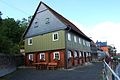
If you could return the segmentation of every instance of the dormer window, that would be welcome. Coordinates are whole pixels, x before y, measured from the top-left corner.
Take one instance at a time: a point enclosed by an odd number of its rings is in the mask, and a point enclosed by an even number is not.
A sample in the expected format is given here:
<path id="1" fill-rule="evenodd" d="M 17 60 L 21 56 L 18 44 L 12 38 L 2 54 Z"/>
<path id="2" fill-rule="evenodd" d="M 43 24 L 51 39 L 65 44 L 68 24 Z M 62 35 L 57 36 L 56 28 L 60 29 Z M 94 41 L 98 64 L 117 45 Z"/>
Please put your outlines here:
<path id="1" fill-rule="evenodd" d="M 36 20 L 34 23 L 34 28 L 37 28 L 38 26 L 38 22 Z"/>

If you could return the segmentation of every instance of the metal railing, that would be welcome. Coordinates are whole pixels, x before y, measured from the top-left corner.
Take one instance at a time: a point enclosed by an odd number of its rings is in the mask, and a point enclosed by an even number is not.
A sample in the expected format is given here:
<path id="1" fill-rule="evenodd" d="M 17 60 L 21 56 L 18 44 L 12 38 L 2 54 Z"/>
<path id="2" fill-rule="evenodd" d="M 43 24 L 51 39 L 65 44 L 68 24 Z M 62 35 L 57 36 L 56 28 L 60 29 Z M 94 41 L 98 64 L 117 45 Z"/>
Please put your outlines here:
<path id="1" fill-rule="evenodd" d="M 120 77 L 112 70 L 114 69 L 110 69 L 112 68 L 104 61 L 104 68 L 103 72 L 104 72 L 103 76 L 103 80 L 120 80 Z"/>

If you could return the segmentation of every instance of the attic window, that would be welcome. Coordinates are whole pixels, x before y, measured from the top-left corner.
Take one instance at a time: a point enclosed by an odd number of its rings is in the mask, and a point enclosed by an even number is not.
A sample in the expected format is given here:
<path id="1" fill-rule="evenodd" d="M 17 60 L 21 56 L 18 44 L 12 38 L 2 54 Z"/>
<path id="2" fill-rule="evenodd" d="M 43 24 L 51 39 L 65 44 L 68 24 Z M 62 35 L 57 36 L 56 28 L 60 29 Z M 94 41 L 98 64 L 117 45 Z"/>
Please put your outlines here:
<path id="1" fill-rule="evenodd" d="M 49 24 L 50 23 L 49 19 L 51 18 L 46 18 L 45 20 L 45 24 Z"/>
<path id="2" fill-rule="evenodd" d="M 34 28 L 37 28 L 38 27 L 38 23 L 39 22 L 35 21 L 34 26 Z"/>

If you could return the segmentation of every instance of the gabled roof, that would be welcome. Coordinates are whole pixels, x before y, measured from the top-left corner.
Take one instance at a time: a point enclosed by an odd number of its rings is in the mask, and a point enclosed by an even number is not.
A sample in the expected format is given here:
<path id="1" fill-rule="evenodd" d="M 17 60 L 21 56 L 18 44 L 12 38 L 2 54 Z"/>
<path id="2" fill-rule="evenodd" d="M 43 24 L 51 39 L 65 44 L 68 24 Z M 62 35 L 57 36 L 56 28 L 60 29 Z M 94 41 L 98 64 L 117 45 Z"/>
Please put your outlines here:
<path id="1" fill-rule="evenodd" d="M 61 15 L 52 9 L 44 3 L 42 2 L 41 1 L 37 8 L 33 16 L 33 18 L 32 18 L 30 23 L 23 35 L 23 39 L 24 38 L 26 34 L 32 23 L 32 22 L 34 19 L 41 4 L 45 5 L 52 14 L 53 14 L 62 22 L 69 28 L 77 33 L 86 39 L 90 41 L 92 40 L 89 38 L 81 31 L 72 23 Z"/>

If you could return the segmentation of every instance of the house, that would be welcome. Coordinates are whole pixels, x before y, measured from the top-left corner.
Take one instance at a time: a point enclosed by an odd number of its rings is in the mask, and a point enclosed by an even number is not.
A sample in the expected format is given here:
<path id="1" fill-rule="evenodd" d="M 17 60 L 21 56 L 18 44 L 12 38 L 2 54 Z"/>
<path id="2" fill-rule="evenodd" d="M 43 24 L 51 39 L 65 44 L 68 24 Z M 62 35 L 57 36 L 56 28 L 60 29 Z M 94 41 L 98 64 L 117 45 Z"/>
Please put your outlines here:
<path id="1" fill-rule="evenodd" d="M 100 50 L 101 48 L 108 56 L 109 54 L 109 52 L 107 42 L 100 42 L 102 41 L 98 42 L 98 40 L 96 43 L 99 48 L 100 46 Z"/>
<path id="2" fill-rule="evenodd" d="M 31 66 L 31 63 L 39 63 L 43 62 L 50 63 L 50 62 L 54 63 L 58 62 L 58 64 L 57 65 L 62 68 L 68 68 L 82 64 L 90 61 L 89 57 L 91 57 L 91 53 L 90 44 L 91 39 L 89 38 L 72 23 L 61 15 L 42 2 L 41 1 L 37 8 L 30 23 L 28 27 L 24 33 L 23 36 L 25 43 L 25 63 L 27 66 Z"/>

